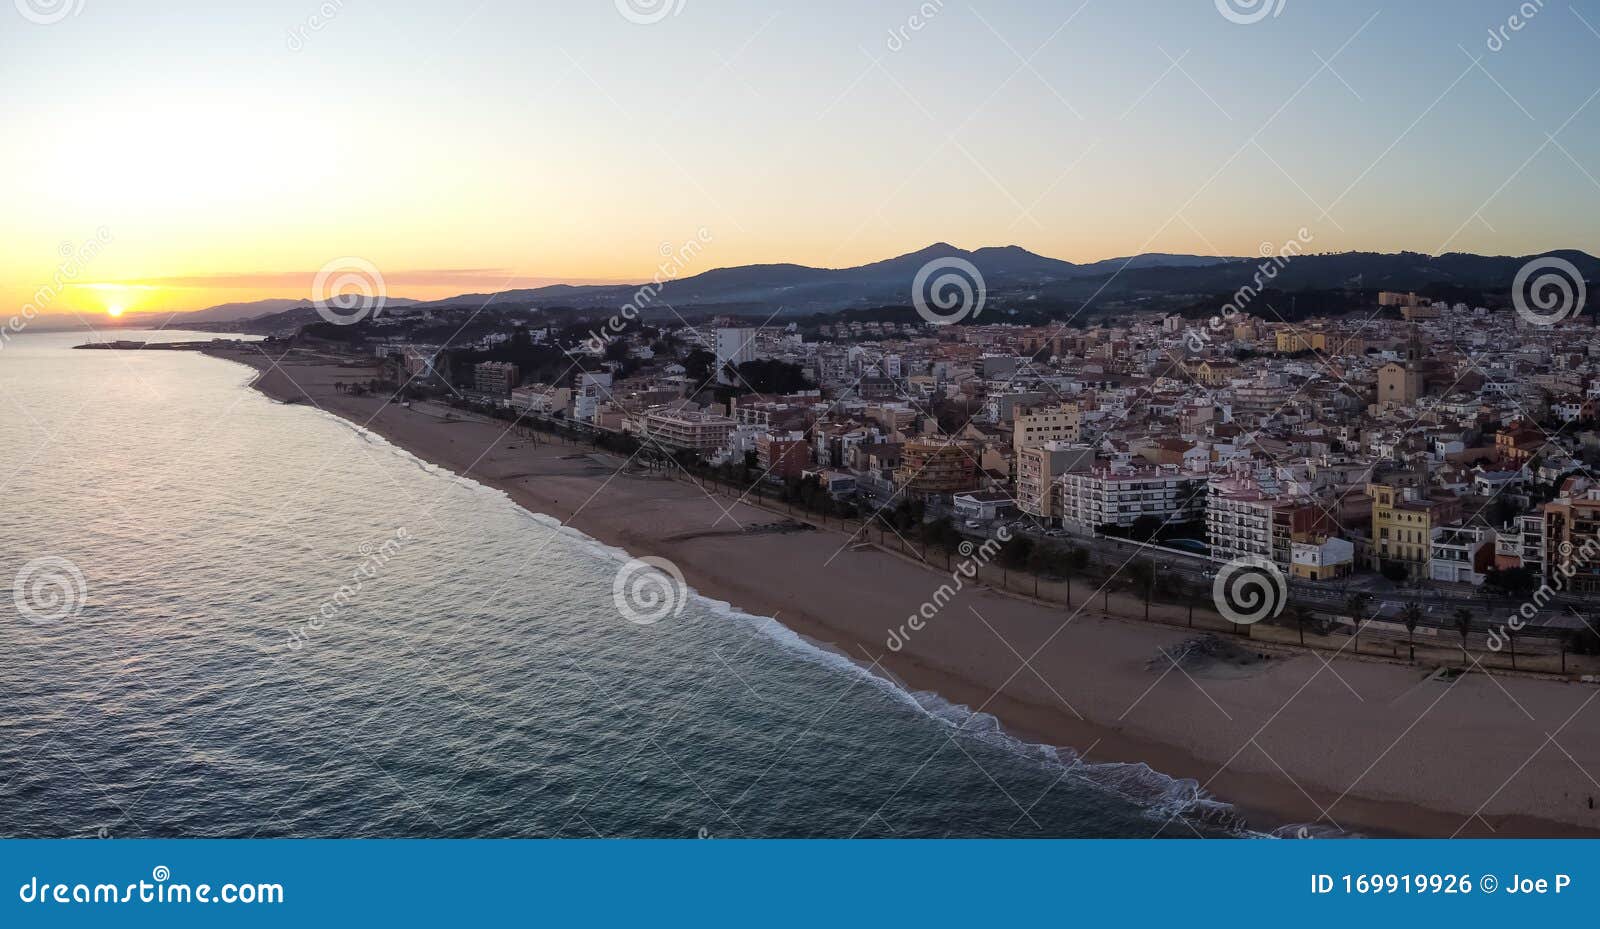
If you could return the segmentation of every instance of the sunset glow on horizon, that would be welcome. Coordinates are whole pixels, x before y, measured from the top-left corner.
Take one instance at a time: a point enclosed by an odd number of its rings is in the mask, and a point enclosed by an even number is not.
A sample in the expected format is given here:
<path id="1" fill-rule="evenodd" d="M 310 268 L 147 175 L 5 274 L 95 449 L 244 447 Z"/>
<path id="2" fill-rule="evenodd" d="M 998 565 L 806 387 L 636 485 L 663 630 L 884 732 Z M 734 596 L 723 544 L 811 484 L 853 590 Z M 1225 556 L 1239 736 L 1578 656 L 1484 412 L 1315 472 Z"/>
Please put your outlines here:
<path id="1" fill-rule="evenodd" d="M 1517 255 L 1593 246 L 1600 186 L 1583 163 L 1600 142 L 1600 108 L 1570 69 L 1600 48 L 1582 13 L 1552 6 L 1494 50 L 1485 37 L 1506 18 L 1501 2 L 1458 3 L 1452 20 L 1382 3 L 1299 4 L 1248 30 L 1226 21 L 1210 3 L 1169 1 L 1163 15 L 1092 2 L 1079 11 L 1033 0 L 977 9 L 948 4 L 913 28 L 904 3 L 830 4 L 826 21 L 793 10 L 702 0 L 657 23 L 628 22 L 611 3 L 559 4 L 538 13 L 509 6 L 470 11 L 433 3 L 391 3 L 381 13 L 351 5 L 311 26 L 299 6 L 243 2 L 219 18 L 193 2 L 146 9 L 94 7 L 56 24 L 0 30 L 0 71 L 19 92 L 0 105 L 0 123 L 14 143 L 1 155 L 0 304 L 13 313 L 53 280 L 66 249 L 108 227 L 116 239 L 61 288 L 45 313 L 154 314 L 267 298 L 308 298 L 317 269 L 339 256 L 358 256 L 381 268 L 391 295 L 427 299 L 552 283 L 648 281 L 666 250 L 709 230 L 703 268 L 784 262 L 836 268 L 880 260 L 944 240 L 964 248 L 1011 244 L 1073 262 L 1150 252 L 1247 255 L 1310 227 L 1317 251 L 1459 251 Z M 127 44 L 133 27 L 162 41 Z"/>

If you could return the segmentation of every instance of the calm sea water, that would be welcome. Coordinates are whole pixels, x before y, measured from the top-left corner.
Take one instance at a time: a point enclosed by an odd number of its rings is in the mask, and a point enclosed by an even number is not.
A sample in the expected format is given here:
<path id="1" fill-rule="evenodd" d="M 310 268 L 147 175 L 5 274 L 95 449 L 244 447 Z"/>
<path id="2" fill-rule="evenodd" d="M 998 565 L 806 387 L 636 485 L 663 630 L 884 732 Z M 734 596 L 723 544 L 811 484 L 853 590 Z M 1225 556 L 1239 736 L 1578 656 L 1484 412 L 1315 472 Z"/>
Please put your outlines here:
<path id="1" fill-rule="evenodd" d="M 502 495 L 457 478 L 311 407 L 278 405 L 245 388 L 251 372 L 228 362 L 182 353 L 70 351 L 80 334 L 22 333 L 0 350 L 0 834 L 8 836 L 1114 836 L 1147 837 L 1194 798 L 1194 787 L 1134 766 L 1075 766 L 1071 751 L 1020 744 L 983 718 L 929 696 L 908 694 L 763 619 L 697 597 L 675 621 L 642 627 L 619 620 L 611 584 L 626 556 L 522 511 Z"/>

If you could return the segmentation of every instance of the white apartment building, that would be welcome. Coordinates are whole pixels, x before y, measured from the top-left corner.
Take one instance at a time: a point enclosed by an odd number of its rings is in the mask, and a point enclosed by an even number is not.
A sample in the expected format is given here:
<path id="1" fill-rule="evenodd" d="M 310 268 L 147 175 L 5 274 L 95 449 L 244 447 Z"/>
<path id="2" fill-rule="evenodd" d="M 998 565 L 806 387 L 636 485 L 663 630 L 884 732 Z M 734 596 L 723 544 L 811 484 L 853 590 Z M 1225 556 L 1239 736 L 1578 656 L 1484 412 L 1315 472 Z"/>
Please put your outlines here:
<path id="1" fill-rule="evenodd" d="M 715 331 L 714 348 L 717 374 L 719 383 L 730 383 L 734 380 L 726 374 L 726 368 L 730 365 L 736 368 L 740 365 L 757 360 L 756 339 L 758 330 L 749 328 L 720 328 Z"/>
<path id="2" fill-rule="evenodd" d="M 1432 548 L 1429 570 L 1429 579 L 1438 582 L 1481 585 L 1486 577 L 1484 570 L 1493 566 L 1497 533 L 1485 526 L 1435 528 L 1432 533 Z"/>
<path id="3" fill-rule="evenodd" d="M 1206 511 L 1207 534 L 1212 558 L 1225 561 L 1254 557 L 1273 559 L 1273 511 L 1276 499 L 1263 493 L 1255 481 L 1239 478 L 1210 481 Z"/>
<path id="4" fill-rule="evenodd" d="M 1151 516 L 1174 523 L 1188 522 L 1203 517 L 1206 509 L 1206 479 L 1182 475 L 1176 468 L 1163 467 L 1138 470 L 1101 467 L 1089 471 L 1064 473 L 1057 480 L 1060 489 L 1062 520 L 1068 526 L 1090 531 L 1107 524 L 1129 529 L 1141 516 Z"/>
<path id="5" fill-rule="evenodd" d="M 663 409 L 647 413 L 641 423 L 644 433 L 652 440 L 669 448 L 692 450 L 704 454 L 709 454 L 726 445 L 735 428 L 734 420 L 725 416 L 700 412 Z"/>

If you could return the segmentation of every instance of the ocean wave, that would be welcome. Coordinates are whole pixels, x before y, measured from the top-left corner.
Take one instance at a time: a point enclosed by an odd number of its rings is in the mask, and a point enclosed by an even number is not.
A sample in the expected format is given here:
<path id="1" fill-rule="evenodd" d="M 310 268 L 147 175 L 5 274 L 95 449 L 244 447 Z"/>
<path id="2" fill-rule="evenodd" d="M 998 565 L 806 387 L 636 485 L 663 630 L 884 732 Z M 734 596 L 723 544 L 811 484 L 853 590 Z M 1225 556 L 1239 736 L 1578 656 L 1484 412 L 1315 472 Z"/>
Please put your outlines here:
<path id="1" fill-rule="evenodd" d="M 1251 829 L 1236 808 L 1206 792 L 1195 779 L 1167 776 L 1144 763 L 1088 762 L 1073 748 L 1026 741 L 1007 731 L 996 716 L 949 700 L 934 692 L 911 690 L 890 673 L 795 632 L 775 618 L 749 613 L 728 602 L 711 598 L 688 587 L 689 600 L 710 613 L 751 626 L 784 648 L 838 673 L 857 676 L 883 694 L 953 732 L 956 737 L 972 739 L 1041 766 L 1063 778 L 1119 798 L 1140 809 L 1149 820 L 1169 823 L 1181 821 L 1214 833 L 1259 838 L 1332 837 L 1338 830 L 1306 825 L 1289 826 L 1267 832 Z M 624 549 L 603 542 L 551 516 L 524 508 L 505 491 L 427 461 L 373 431 L 327 411 L 315 410 L 353 430 L 363 441 L 405 459 L 429 473 L 505 503 L 527 519 L 574 542 L 597 558 L 624 564 L 636 557 Z"/>

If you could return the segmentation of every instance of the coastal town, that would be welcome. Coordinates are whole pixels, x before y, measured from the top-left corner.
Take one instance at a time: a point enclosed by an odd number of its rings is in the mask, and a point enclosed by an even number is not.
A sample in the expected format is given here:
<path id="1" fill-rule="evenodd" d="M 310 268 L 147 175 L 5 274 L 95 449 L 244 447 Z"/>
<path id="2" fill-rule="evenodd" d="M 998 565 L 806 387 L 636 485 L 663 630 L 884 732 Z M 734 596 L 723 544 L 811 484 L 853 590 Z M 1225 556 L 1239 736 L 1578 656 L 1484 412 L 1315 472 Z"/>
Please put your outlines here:
<path id="1" fill-rule="evenodd" d="M 913 520 L 981 541 L 1003 526 L 1040 553 L 1027 568 L 1048 569 L 1047 551 L 1136 551 L 1170 577 L 1206 582 L 1222 564 L 1246 562 L 1280 576 L 1286 589 L 1339 621 L 1451 627 L 1464 609 L 1485 615 L 1531 599 L 1526 624 L 1583 652 L 1597 645 L 1583 599 L 1600 590 L 1600 565 L 1587 562 L 1600 515 L 1600 486 L 1588 469 L 1600 460 L 1598 332 L 1584 321 L 1536 326 L 1509 311 L 1379 291 L 1362 311 L 1289 323 L 1269 311 L 1203 318 L 1149 312 L 1083 326 L 928 322 L 910 313 L 844 314 L 754 325 L 745 317 L 672 318 L 600 329 L 592 321 L 512 322 L 482 330 L 471 343 L 429 345 L 406 336 L 455 325 L 444 311 L 399 309 L 352 327 L 308 325 L 289 338 L 293 346 L 363 355 L 384 366 L 378 387 L 401 397 L 479 408 L 516 422 L 556 424 L 639 458 L 662 459 L 843 518 Z"/>

